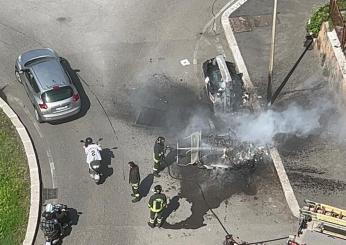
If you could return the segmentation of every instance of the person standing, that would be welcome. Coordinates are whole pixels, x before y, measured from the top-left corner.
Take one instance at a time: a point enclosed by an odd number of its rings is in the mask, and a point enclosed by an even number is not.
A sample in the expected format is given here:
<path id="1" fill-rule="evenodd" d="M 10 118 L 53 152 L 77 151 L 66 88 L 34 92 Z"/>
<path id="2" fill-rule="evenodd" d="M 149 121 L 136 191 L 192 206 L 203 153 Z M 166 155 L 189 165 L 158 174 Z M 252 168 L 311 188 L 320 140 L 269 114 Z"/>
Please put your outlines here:
<path id="1" fill-rule="evenodd" d="M 162 215 L 164 210 L 165 210 L 167 203 L 167 198 L 165 194 L 161 193 L 162 189 L 161 185 L 156 185 L 154 188 L 154 192 L 155 192 L 150 198 L 148 205 L 150 209 L 150 218 L 148 224 L 151 228 L 154 228 L 157 221 L 157 227 L 161 227 L 162 223 Z"/>
<path id="2" fill-rule="evenodd" d="M 160 136 L 160 138 L 159 136 L 155 142 L 154 147 L 153 159 L 154 159 L 153 175 L 156 177 L 160 177 L 159 173 L 162 168 L 162 163 L 165 159 L 165 148 L 164 144 L 165 142 L 165 138 Z"/>
<path id="3" fill-rule="evenodd" d="M 139 167 L 132 161 L 131 160 L 128 164 L 130 168 L 129 175 L 129 182 L 132 188 L 132 192 L 134 192 L 130 195 L 135 198 L 131 201 L 134 203 L 140 201 L 140 195 L 139 190 L 140 178 Z"/>

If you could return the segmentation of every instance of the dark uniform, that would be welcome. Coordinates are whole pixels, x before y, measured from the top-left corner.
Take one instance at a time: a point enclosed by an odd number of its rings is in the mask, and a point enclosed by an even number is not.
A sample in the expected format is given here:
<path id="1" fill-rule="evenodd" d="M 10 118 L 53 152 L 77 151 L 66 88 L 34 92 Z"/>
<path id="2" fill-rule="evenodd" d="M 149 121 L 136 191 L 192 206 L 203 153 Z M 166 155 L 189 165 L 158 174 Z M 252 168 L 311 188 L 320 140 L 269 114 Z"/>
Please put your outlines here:
<path id="1" fill-rule="evenodd" d="M 133 162 L 129 162 L 130 169 L 129 174 L 129 182 L 132 188 L 132 192 L 134 192 L 130 195 L 136 198 L 132 200 L 132 202 L 136 202 L 140 200 L 139 186 L 140 182 L 140 178 L 139 167 Z"/>
<path id="2" fill-rule="evenodd" d="M 165 194 L 161 193 L 161 186 L 157 185 L 159 186 L 155 186 L 155 194 L 153 194 L 150 198 L 148 205 L 150 209 L 150 217 L 148 225 L 153 228 L 155 225 L 156 220 L 159 227 L 162 225 L 162 216 L 163 212 L 166 207 L 167 203 L 167 199 Z"/>
<path id="3" fill-rule="evenodd" d="M 164 161 L 165 157 L 165 148 L 164 144 L 165 140 L 163 137 L 158 137 L 158 138 L 155 142 L 154 147 L 154 151 L 153 155 L 154 163 L 153 172 L 154 176 L 159 177 L 160 177 L 159 173 L 161 169 L 162 163 Z"/>

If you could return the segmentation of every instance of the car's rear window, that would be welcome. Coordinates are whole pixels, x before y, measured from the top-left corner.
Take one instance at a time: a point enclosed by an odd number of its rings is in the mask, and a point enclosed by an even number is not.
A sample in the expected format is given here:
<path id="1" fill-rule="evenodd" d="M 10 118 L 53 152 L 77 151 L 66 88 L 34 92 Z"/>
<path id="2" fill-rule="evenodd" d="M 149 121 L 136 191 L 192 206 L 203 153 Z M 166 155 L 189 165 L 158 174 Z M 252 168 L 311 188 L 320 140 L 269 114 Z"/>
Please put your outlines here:
<path id="1" fill-rule="evenodd" d="M 73 91 L 71 87 L 69 86 L 63 86 L 65 87 L 60 87 L 56 89 L 49 90 L 42 94 L 42 99 L 44 103 L 49 103 L 64 100 L 73 96 Z"/>

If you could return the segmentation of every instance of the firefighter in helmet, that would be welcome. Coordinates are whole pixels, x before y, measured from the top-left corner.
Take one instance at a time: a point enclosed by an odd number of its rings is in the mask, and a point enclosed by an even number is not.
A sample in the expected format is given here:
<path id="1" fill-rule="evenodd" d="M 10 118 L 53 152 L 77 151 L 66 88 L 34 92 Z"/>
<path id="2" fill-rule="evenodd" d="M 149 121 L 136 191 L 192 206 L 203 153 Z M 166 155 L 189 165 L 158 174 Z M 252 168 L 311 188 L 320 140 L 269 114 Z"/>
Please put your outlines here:
<path id="1" fill-rule="evenodd" d="M 156 177 L 160 177 L 159 173 L 162 168 L 162 163 L 164 162 L 165 158 L 165 147 L 164 142 L 165 144 L 165 138 L 161 136 L 160 137 L 159 136 L 155 142 L 154 147 L 153 159 L 154 159 L 153 175 Z"/>
<path id="2" fill-rule="evenodd" d="M 129 175 L 129 182 L 132 188 L 132 192 L 134 192 L 130 195 L 135 198 L 131 201 L 134 203 L 137 202 L 141 199 L 139 190 L 140 178 L 139 167 L 132 161 L 128 163 L 128 164 L 130 168 Z"/>
<path id="3" fill-rule="evenodd" d="M 167 198 L 165 194 L 161 193 L 162 189 L 161 185 L 156 185 L 154 188 L 154 192 L 155 192 L 150 198 L 148 205 L 150 209 L 150 218 L 148 224 L 149 226 L 153 228 L 155 227 L 155 222 L 158 227 L 161 227 L 162 223 L 162 215 L 164 210 L 165 210 L 167 203 Z"/>

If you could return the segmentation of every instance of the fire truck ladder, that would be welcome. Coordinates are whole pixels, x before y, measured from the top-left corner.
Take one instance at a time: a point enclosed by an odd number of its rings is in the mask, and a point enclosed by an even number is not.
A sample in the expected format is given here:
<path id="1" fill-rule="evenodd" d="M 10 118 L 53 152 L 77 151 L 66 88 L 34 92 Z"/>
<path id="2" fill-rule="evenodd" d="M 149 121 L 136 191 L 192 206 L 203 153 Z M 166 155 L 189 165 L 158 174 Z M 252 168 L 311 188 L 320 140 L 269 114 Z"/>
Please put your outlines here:
<path id="1" fill-rule="evenodd" d="M 328 205 L 314 202 L 313 201 L 305 200 L 306 205 L 300 209 L 301 220 L 302 219 L 310 223 L 308 227 L 312 230 L 323 233 L 346 240 L 346 210 L 345 210 Z"/>

